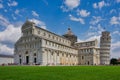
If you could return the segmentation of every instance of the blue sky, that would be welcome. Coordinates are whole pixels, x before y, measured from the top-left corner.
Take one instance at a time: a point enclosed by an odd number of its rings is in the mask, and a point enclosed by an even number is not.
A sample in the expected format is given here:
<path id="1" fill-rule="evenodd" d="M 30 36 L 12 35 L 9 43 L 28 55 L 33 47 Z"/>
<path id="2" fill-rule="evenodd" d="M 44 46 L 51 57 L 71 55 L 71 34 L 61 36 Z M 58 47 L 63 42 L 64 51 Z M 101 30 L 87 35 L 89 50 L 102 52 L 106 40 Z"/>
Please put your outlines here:
<path id="1" fill-rule="evenodd" d="M 68 27 L 70 27 L 72 30 L 74 34 L 78 36 L 78 41 L 83 41 L 92 40 L 96 38 L 99 40 L 102 31 L 106 30 L 111 32 L 112 39 L 111 52 L 111 58 L 114 57 L 119 58 L 120 56 L 120 0 L 0 0 L 0 54 L 13 54 L 14 47 L 14 43 L 18 40 L 21 35 L 21 30 L 20 30 L 22 25 L 26 20 L 27 19 L 36 23 L 36 25 L 60 35 L 62 35 L 65 33 L 66 33 Z"/>

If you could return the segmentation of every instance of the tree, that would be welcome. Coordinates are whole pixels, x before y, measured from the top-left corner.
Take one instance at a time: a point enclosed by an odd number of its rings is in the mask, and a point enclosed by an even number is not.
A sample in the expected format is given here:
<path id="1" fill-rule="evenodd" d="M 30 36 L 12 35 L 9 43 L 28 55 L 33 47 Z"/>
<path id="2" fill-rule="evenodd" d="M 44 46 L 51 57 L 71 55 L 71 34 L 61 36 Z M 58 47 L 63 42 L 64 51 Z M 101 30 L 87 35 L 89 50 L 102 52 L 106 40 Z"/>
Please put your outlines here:
<path id="1" fill-rule="evenodd" d="M 118 63 L 116 58 L 112 58 L 110 61 L 110 64 L 115 65 L 119 64 Z"/>

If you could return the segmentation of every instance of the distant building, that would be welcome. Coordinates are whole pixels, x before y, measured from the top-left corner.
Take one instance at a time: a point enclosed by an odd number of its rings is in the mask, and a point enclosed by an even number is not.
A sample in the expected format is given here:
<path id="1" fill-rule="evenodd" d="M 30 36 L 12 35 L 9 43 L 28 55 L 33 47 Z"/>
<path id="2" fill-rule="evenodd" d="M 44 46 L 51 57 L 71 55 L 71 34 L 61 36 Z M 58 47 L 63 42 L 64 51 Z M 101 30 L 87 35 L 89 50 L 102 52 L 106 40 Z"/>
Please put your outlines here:
<path id="1" fill-rule="evenodd" d="M 120 64 L 120 58 L 118 58 L 117 62 L 119 62 Z"/>
<path id="2" fill-rule="evenodd" d="M 30 65 L 35 65 L 33 64 L 42 65 L 98 65 L 102 62 L 99 61 L 103 61 L 104 64 L 109 63 L 109 58 L 105 59 L 101 58 L 105 56 L 101 55 L 101 54 L 105 54 L 104 49 L 104 47 L 107 48 L 109 47 L 107 46 L 102 47 L 102 45 L 106 44 L 106 43 L 102 38 L 101 46 L 99 49 L 97 40 L 90 41 L 84 42 L 77 42 L 77 36 L 73 34 L 73 33 L 69 27 L 67 33 L 62 36 L 56 34 L 49 31 L 45 29 L 43 29 L 34 25 L 36 24 L 27 20 L 22 26 L 21 30 L 23 35 L 19 38 L 19 40 L 15 43 L 14 56 L 15 56 L 14 60 L 16 64 L 23 65 L 25 64 Z M 110 50 L 109 48 L 109 53 L 107 57 L 110 55 Z M 105 39 L 107 38 L 108 40 L 108 37 L 104 37 Z"/>
<path id="3" fill-rule="evenodd" d="M 13 64 L 14 62 L 14 60 L 13 55 L 6 55 L 0 54 L 0 65 L 6 64 L 4 65 Z"/>
<path id="4" fill-rule="evenodd" d="M 98 48 L 98 44 L 97 39 L 96 40 L 84 42 L 79 42 L 74 45 L 78 48 L 78 64 L 81 65 L 99 65 L 100 63 L 100 53 L 99 55 L 100 51 L 100 48 Z"/>
<path id="5" fill-rule="evenodd" d="M 120 58 L 117 59 L 117 64 L 119 64 L 120 66 Z"/>

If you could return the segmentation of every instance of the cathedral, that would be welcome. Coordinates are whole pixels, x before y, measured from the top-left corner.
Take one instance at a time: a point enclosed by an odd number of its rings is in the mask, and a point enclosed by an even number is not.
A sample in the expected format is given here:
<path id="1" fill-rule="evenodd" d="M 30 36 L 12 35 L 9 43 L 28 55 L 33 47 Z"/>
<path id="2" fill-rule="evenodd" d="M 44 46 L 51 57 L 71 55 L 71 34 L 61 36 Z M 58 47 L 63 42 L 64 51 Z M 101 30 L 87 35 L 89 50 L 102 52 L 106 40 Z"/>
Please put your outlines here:
<path id="1" fill-rule="evenodd" d="M 110 32 L 106 31 L 103 31 L 101 36 L 100 39 L 100 47 L 97 45 L 99 44 L 97 40 L 97 39 L 91 41 L 79 42 L 77 40 L 77 36 L 73 34 L 73 33 L 69 27 L 68 30 L 63 36 L 62 34 L 62 36 L 49 31 L 45 29 L 39 27 L 35 25 L 35 23 L 28 20 L 26 20 L 26 22 L 22 25 L 21 29 L 22 35 L 19 39 L 15 44 L 14 49 L 14 62 L 19 65 L 109 65 L 110 61 L 110 51 L 111 39 Z"/>

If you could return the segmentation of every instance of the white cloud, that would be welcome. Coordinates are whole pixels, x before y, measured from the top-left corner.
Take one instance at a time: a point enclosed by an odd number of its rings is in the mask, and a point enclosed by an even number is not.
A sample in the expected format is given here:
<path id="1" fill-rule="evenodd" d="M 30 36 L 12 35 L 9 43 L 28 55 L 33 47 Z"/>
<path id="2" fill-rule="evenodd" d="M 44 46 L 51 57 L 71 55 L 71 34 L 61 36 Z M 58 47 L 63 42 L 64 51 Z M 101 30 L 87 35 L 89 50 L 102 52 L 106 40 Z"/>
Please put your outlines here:
<path id="1" fill-rule="evenodd" d="M 4 44 L 0 44 L 0 52 L 3 54 L 13 54 L 14 49 L 9 47 L 8 46 Z"/>
<path id="2" fill-rule="evenodd" d="M 99 23 L 97 27 L 98 27 L 97 33 L 98 31 L 98 34 L 102 34 L 100 33 L 106 30 L 104 29 Z"/>
<path id="3" fill-rule="evenodd" d="M 47 5 L 48 5 L 48 2 L 45 0 L 41 0 Z"/>
<path id="4" fill-rule="evenodd" d="M 13 13 L 12 15 L 12 17 L 15 21 L 17 19 L 14 15 Z"/>
<path id="5" fill-rule="evenodd" d="M 99 16 L 95 17 L 97 16 L 93 16 L 91 22 L 90 20 L 90 24 L 94 25 L 98 24 L 101 20 L 105 20 L 103 19 Z"/>
<path id="6" fill-rule="evenodd" d="M 5 26 L 5 27 L 11 23 L 6 19 L 6 18 L 1 15 L 0 16 L 0 26 Z"/>
<path id="7" fill-rule="evenodd" d="M 120 0 L 116 0 L 117 3 L 120 3 Z"/>
<path id="8" fill-rule="evenodd" d="M 39 17 L 39 14 L 34 11 L 32 11 L 32 15 L 36 17 Z"/>
<path id="9" fill-rule="evenodd" d="M 1 42 L 5 42 L 14 43 L 20 36 L 20 29 L 19 31 L 20 27 L 16 27 L 9 22 L 6 18 L 1 15 L 0 16 L 0 24 L 5 27 L 7 28 L 5 30 L 0 32 L 0 40 Z M 3 54 L 13 54 L 13 51 L 14 49 L 7 46 L 7 44 L 0 44 L 0 52 Z"/>
<path id="10" fill-rule="evenodd" d="M 4 2 L 1 0 L 0 0 L 0 2 Z"/>
<path id="11" fill-rule="evenodd" d="M 70 20 L 80 22 L 81 24 L 85 24 L 84 20 L 81 18 L 77 18 L 71 15 L 69 15 L 70 19 Z"/>
<path id="12" fill-rule="evenodd" d="M 96 3 L 93 4 L 93 8 L 97 8 L 101 9 L 103 7 L 111 5 L 108 3 L 106 3 L 103 1 Z"/>
<path id="13" fill-rule="evenodd" d="M 0 32 L 0 41 L 4 42 L 8 41 L 7 42 L 13 43 L 17 41 L 16 40 L 20 37 L 21 31 L 20 32 L 21 22 L 18 26 L 18 23 L 17 26 L 10 23 L 6 18 L 1 15 L 0 16 L 0 22 L 1 26 L 3 26 L 7 28 L 5 30 Z"/>
<path id="14" fill-rule="evenodd" d="M 98 6 L 100 9 L 106 5 L 107 4 L 103 1 L 102 1 L 98 3 Z"/>
<path id="15" fill-rule="evenodd" d="M 94 36 L 95 34 L 95 32 L 90 32 L 86 35 L 89 36 Z"/>
<path id="16" fill-rule="evenodd" d="M 16 9 L 14 12 L 15 14 L 21 17 L 24 16 L 21 14 L 25 12 L 25 9 Z"/>
<path id="17" fill-rule="evenodd" d="M 116 58 L 120 57 L 120 41 L 116 41 L 116 42 L 111 44 L 111 53 L 112 51 L 111 56 L 111 57 L 115 57 Z"/>
<path id="18" fill-rule="evenodd" d="M 120 15 L 119 17 L 113 16 L 110 21 L 110 24 L 113 25 L 120 25 Z"/>
<path id="19" fill-rule="evenodd" d="M 79 6 L 80 4 L 80 0 L 64 0 L 64 2 L 62 3 L 64 3 L 61 7 L 62 10 L 63 8 L 63 11 L 68 11 L 73 9 Z"/>
<path id="20" fill-rule="evenodd" d="M 116 41 L 118 42 L 112 43 L 112 48 L 113 50 L 117 48 L 120 48 L 120 41 Z"/>
<path id="21" fill-rule="evenodd" d="M 29 20 L 33 22 L 38 26 L 39 26 L 44 29 L 46 29 L 46 24 L 43 22 L 37 19 L 33 19 L 35 18 Z"/>
<path id="22" fill-rule="evenodd" d="M 98 8 L 97 3 L 94 3 L 93 6 L 93 8 Z"/>
<path id="23" fill-rule="evenodd" d="M 83 17 L 86 17 L 90 15 L 90 12 L 88 12 L 85 10 L 79 10 L 78 9 L 77 14 Z"/>
<path id="24" fill-rule="evenodd" d="M 0 38 L 2 42 L 5 42 L 3 41 L 12 43 L 16 42 L 21 35 L 21 32 L 20 27 L 15 27 L 14 25 L 10 24 L 9 24 L 5 30 L 1 32 L 0 33 Z"/>
<path id="25" fill-rule="evenodd" d="M 97 39 L 98 41 L 99 42 L 100 42 L 100 38 L 101 34 L 104 30 L 102 26 L 100 25 L 102 24 L 97 24 L 99 25 L 91 26 L 90 26 L 88 31 L 87 31 L 85 35 L 86 35 L 87 38 L 86 41 L 88 40 L 88 41 Z"/>
<path id="26" fill-rule="evenodd" d="M 115 9 L 111 9 L 110 12 L 111 13 L 116 13 L 116 10 Z"/>
<path id="27" fill-rule="evenodd" d="M 15 11 L 15 14 L 19 15 L 19 11 L 20 12 L 17 8 Z"/>
<path id="28" fill-rule="evenodd" d="M 113 34 L 118 35 L 120 35 L 120 31 L 114 31 Z"/>
<path id="29" fill-rule="evenodd" d="M 19 4 L 15 1 L 10 2 L 6 3 L 9 5 L 7 6 L 17 6 Z"/>
<path id="30" fill-rule="evenodd" d="M 70 9 L 72 9 L 78 7 L 80 3 L 80 0 L 65 0 L 65 2 L 64 2 L 66 6 Z"/>
<path id="31" fill-rule="evenodd" d="M 62 5 L 62 6 L 59 7 L 64 11 L 62 12 L 67 12 L 70 11 L 66 8 L 65 7 L 65 6 Z"/>
<path id="32" fill-rule="evenodd" d="M 95 34 L 94 36 L 92 36 L 85 40 L 87 41 L 91 41 L 97 39 L 99 44 L 100 40 L 100 35 L 96 36 Z"/>
<path id="33" fill-rule="evenodd" d="M 4 7 L 3 6 L 0 2 L 0 9 Z"/>
<path id="34" fill-rule="evenodd" d="M 78 37 L 77 42 L 84 42 L 84 40 L 82 40 L 79 38 Z"/>
<path id="35" fill-rule="evenodd" d="M 4 9 L 4 12 L 7 12 L 7 9 Z"/>

